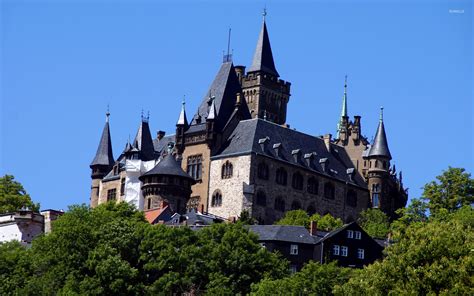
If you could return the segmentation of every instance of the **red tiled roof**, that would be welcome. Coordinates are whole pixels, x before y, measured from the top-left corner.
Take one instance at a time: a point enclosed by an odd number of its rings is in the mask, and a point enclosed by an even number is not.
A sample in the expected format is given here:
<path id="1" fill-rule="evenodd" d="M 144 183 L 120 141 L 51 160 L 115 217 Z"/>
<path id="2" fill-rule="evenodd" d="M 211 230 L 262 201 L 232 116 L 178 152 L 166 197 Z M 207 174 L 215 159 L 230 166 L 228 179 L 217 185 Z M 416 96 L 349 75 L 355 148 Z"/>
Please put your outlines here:
<path id="1" fill-rule="evenodd" d="M 165 207 L 158 209 L 149 210 L 144 212 L 146 220 L 151 224 L 153 224 L 157 218 L 161 215 L 168 206 L 165 206 Z"/>

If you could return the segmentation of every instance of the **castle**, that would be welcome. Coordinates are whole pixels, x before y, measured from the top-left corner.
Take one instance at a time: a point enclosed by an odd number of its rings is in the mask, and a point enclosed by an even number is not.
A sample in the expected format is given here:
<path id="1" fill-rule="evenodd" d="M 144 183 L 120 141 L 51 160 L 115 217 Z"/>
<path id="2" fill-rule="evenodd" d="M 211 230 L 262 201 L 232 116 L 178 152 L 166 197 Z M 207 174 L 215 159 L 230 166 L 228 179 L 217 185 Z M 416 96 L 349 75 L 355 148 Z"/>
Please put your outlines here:
<path id="1" fill-rule="evenodd" d="M 176 125 L 175 135 L 167 135 L 160 130 L 156 138 L 152 138 L 147 117 L 142 117 L 135 139 L 127 144 L 117 160 L 113 157 L 108 113 L 96 155 L 91 164 L 92 180 L 90 203 L 92 207 L 111 200 L 124 201 L 135 205 L 138 209 L 147 211 L 169 205 L 174 212 L 182 213 L 191 209 L 230 219 L 238 218 L 245 209 L 261 224 L 271 224 L 289 210 L 302 209 L 309 213 L 330 214 L 347 222 L 355 220 L 360 212 L 370 207 L 379 208 L 391 217 L 395 217 L 395 211 L 407 204 L 407 190 L 403 189 L 402 177 L 390 163 L 392 159 L 385 131 L 382 109 L 373 144 L 361 135 L 361 116 L 356 116 L 350 121 L 347 111 L 347 79 L 344 88 L 343 105 L 335 139 L 330 134 L 320 137 L 306 134 L 289 128 L 286 122 L 287 107 L 291 94 L 291 83 L 281 79 L 275 65 L 266 24 L 264 18 L 251 66 L 246 70 L 246 66 L 233 66 L 231 54 L 226 55 L 215 78 L 193 117 L 188 121 L 184 101 Z"/>

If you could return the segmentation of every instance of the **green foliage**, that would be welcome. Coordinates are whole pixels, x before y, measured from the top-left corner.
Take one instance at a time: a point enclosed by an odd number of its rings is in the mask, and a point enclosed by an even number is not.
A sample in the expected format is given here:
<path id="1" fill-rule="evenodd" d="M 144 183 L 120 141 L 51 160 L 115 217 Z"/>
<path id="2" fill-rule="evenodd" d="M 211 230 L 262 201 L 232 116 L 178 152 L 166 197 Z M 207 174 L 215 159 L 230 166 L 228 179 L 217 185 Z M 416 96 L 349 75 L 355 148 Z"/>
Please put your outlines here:
<path id="1" fill-rule="evenodd" d="M 245 211 L 242 211 L 238 221 L 242 224 L 247 225 L 252 225 L 257 224 L 257 221 L 253 218 L 251 216 L 248 210 L 243 210 Z"/>
<path id="2" fill-rule="evenodd" d="M 360 213 L 360 218 L 358 219 L 358 223 L 370 236 L 378 238 L 385 238 L 388 234 L 390 228 L 389 217 L 379 209 L 368 209 Z"/>
<path id="3" fill-rule="evenodd" d="M 352 295 L 356 292 L 361 295 L 474 295 L 474 280 L 472 273 L 474 266 L 474 257 L 472 253 L 474 249 L 474 210 L 468 206 L 441 218 L 434 218 L 427 222 L 410 224 L 396 243 L 386 249 L 386 258 L 367 267 L 354 277 L 350 279 L 348 283 L 336 289 L 339 295 Z"/>
<path id="4" fill-rule="evenodd" d="M 343 221 L 339 218 L 334 218 L 332 215 L 328 214 L 321 216 L 317 214 L 310 216 L 303 210 L 295 210 L 286 212 L 284 217 L 274 224 L 281 225 L 288 225 L 303 226 L 307 228 L 309 227 L 311 221 L 316 221 L 318 229 L 326 231 L 331 231 L 335 229 L 339 228 L 343 226 Z"/>
<path id="5" fill-rule="evenodd" d="M 32 247 L 28 249 L 14 243 L 0 244 L 0 295 L 71 295 L 75 294 L 116 295 L 180 294 L 186 292 L 201 294 L 205 292 L 244 294 L 250 292 L 250 285 L 264 278 L 279 278 L 287 275 L 288 264 L 276 254 L 269 252 L 258 244 L 255 235 L 250 233 L 242 224 L 217 224 L 198 231 L 193 231 L 187 227 L 168 227 L 163 225 L 151 226 L 146 222 L 142 213 L 125 203 L 108 203 L 93 209 L 83 206 L 74 206 L 55 222 L 54 232 L 40 237 L 33 241 Z"/>
<path id="6" fill-rule="evenodd" d="M 422 197 L 425 202 L 427 202 L 428 207 L 432 215 L 436 215 L 441 209 L 445 209 L 449 212 L 454 211 L 465 205 L 472 205 L 474 202 L 474 179 L 471 178 L 471 174 L 467 173 L 464 168 L 456 168 L 450 167 L 440 175 L 436 177 L 437 181 L 433 181 L 425 185 Z"/>
<path id="7" fill-rule="evenodd" d="M 332 262 L 328 264 L 322 264 L 314 262 L 310 262 L 303 267 L 301 271 L 296 273 L 290 277 L 275 280 L 265 279 L 259 283 L 252 285 L 252 291 L 251 295 L 259 295 L 263 296 L 268 295 L 331 295 L 332 293 L 333 287 L 343 285 L 349 278 L 352 271 L 350 269 L 337 267 L 336 263 Z"/>
<path id="8" fill-rule="evenodd" d="M 0 178 L 0 214 L 3 213 L 14 212 L 19 210 L 23 208 L 27 208 L 35 212 L 38 212 L 40 207 L 38 203 L 33 203 L 30 196 L 26 192 L 20 182 L 14 181 L 14 177 L 10 175 L 6 175 Z"/>
<path id="9" fill-rule="evenodd" d="M 398 209 L 396 213 L 399 217 L 398 219 L 393 221 L 390 226 L 390 230 L 393 235 L 393 238 L 396 239 L 403 234 L 405 230 L 410 224 L 417 223 L 422 223 L 428 221 L 427 210 L 427 204 L 423 200 L 419 199 L 412 199 L 410 205 L 405 208 Z"/>

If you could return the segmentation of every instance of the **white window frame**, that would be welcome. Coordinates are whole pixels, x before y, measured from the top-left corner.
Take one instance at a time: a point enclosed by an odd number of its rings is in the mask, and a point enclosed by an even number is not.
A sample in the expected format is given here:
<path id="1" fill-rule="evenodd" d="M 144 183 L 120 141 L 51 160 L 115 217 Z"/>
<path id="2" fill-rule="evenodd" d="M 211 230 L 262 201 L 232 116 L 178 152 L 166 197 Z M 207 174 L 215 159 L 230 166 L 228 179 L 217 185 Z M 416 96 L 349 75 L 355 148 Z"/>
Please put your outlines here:
<path id="1" fill-rule="evenodd" d="M 365 257 L 365 250 L 360 248 L 359 247 L 357 254 L 358 259 L 364 259 Z"/>
<path id="2" fill-rule="evenodd" d="M 336 256 L 340 255 L 340 246 L 338 245 L 333 245 L 333 249 L 332 251 L 333 255 L 338 255 Z"/>
<path id="3" fill-rule="evenodd" d="M 346 257 L 348 256 L 348 247 L 346 246 L 341 246 L 341 256 Z"/>
<path id="4" fill-rule="evenodd" d="M 266 244 L 267 243 L 263 242 L 261 244 L 260 242 L 260 246 L 263 248 L 266 248 Z"/>
<path id="5" fill-rule="evenodd" d="M 354 238 L 354 231 L 350 230 L 347 230 L 347 238 L 351 238 L 350 239 Z"/>
<path id="6" fill-rule="evenodd" d="M 298 245 L 296 244 L 291 244 L 290 249 L 290 254 L 293 255 L 298 255 Z"/>
<path id="7" fill-rule="evenodd" d="M 359 231 L 355 231 L 355 239 L 361 240 L 361 232 Z"/>

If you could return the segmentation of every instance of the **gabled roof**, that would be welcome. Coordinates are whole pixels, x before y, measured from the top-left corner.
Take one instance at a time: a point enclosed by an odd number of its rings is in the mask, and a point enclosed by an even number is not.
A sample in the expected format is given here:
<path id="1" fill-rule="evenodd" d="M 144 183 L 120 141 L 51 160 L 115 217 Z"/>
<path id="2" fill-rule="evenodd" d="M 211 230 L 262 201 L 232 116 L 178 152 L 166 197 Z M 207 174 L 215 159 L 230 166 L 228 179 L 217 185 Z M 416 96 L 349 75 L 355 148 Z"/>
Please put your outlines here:
<path id="1" fill-rule="evenodd" d="M 328 151 L 323 139 L 302 133 L 262 119 L 256 118 L 254 119 L 240 121 L 235 129 L 223 144 L 221 150 L 211 158 L 216 159 L 236 155 L 243 155 L 253 153 L 267 156 L 277 160 L 302 167 L 341 181 L 348 182 L 363 188 L 368 188 L 360 174 L 356 172 L 352 182 L 348 176 L 346 170 L 354 166 L 345 148 L 331 143 L 331 152 Z M 303 157 L 308 154 L 314 157 L 312 166 L 308 166 Z M 319 159 L 327 159 L 328 166 L 326 172 L 323 171 L 322 167 L 319 163 Z M 300 156 L 298 162 L 295 163 L 292 151 L 300 149 Z M 267 138 L 265 151 L 263 150 L 259 141 Z M 276 144 L 280 144 L 278 155 L 272 147 Z"/>
<path id="2" fill-rule="evenodd" d="M 140 153 L 140 160 L 146 161 L 153 160 L 155 157 L 153 142 L 149 127 L 148 121 L 142 119 L 141 123 L 138 130 L 134 141 L 132 146 L 137 149 Z"/>
<path id="3" fill-rule="evenodd" d="M 103 130 L 99 145 L 95 156 L 93 160 L 90 165 L 91 167 L 97 165 L 112 166 L 114 163 L 111 140 L 108 116 L 107 114 L 107 119 Z"/>
<path id="4" fill-rule="evenodd" d="M 144 174 L 141 176 L 156 175 L 164 175 L 177 176 L 185 178 L 192 179 L 193 181 L 193 178 L 185 172 L 183 170 L 176 160 L 172 154 L 168 154 L 162 159 L 161 159 L 155 167 Z"/>
<path id="5" fill-rule="evenodd" d="M 388 147 L 388 143 L 385 131 L 382 112 L 381 112 L 379 123 L 374 141 L 372 145 L 368 154 L 369 157 L 375 156 L 379 156 L 384 157 L 391 159 L 391 155 L 390 151 Z"/>
<path id="6" fill-rule="evenodd" d="M 310 244 L 314 244 L 314 238 L 310 234 L 306 228 L 301 226 L 275 225 L 250 225 L 248 229 L 258 235 L 260 241 L 279 241 L 301 243 Z"/>
<path id="7" fill-rule="evenodd" d="M 232 62 L 224 62 L 221 66 L 214 80 L 205 95 L 199 107 L 197 112 L 192 119 L 191 126 L 200 124 L 197 119 L 200 115 L 201 119 L 201 124 L 205 122 L 211 110 L 211 106 L 214 101 L 215 108 L 215 122 L 217 129 L 221 129 L 229 119 L 235 108 L 237 93 L 241 93 L 242 91 Z M 244 99 L 244 101 L 240 104 L 242 109 L 246 115 L 246 118 L 250 118 L 250 113 Z"/>
<path id="8" fill-rule="evenodd" d="M 279 77 L 279 75 L 275 67 L 274 61 L 268 34 L 265 21 L 263 21 L 262 27 L 257 44 L 254 55 L 252 64 L 248 71 L 249 72 L 255 72 L 259 71 L 263 72 Z"/>
<path id="9" fill-rule="evenodd" d="M 155 224 L 161 221 L 167 222 L 171 217 L 173 213 L 172 212 L 169 206 L 168 205 L 166 206 L 158 209 L 148 210 L 144 212 L 145 218 L 150 224 Z"/>

